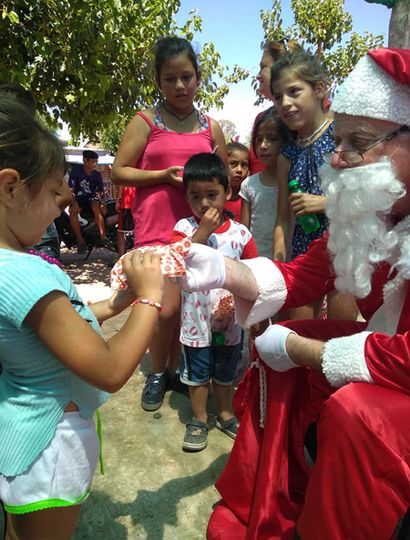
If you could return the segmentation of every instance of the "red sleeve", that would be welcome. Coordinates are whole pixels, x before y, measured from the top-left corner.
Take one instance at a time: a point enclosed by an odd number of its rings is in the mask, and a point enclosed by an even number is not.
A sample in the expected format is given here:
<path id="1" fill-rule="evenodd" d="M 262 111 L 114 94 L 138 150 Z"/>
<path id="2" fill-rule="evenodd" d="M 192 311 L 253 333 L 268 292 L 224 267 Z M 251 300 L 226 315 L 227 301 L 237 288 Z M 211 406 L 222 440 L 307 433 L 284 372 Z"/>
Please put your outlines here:
<path id="1" fill-rule="evenodd" d="M 174 230 L 172 233 L 170 241 L 170 243 L 178 242 L 178 241 L 182 240 L 187 237 L 185 234 L 180 231 Z"/>
<path id="2" fill-rule="evenodd" d="M 252 236 L 245 246 L 241 256 L 241 259 L 250 259 L 255 258 L 259 256 L 255 242 L 253 238 Z"/>
<path id="3" fill-rule="evenodd" d="M 287 296 L 283 309 L 286 309 L 305 305 L 321 297 L 334 289 L 334 280 L 335 278 L 329 252 L 327 248 L 327 241 L 328 235 L 326 234 L 319 239 L 312 242 L 308 250 L 304 253 L 290 262 L 274 262 L 281 272 L 284 278 L 286 284 Z"/>
<path id="4" fill-rule="evenodd" d="M 372 333 L 366 338 L 364 353 L 367 366 L 374 382 L 379 385 L 410 394 L 410 287 L 410 283 L 407 283 L 406 297 L 403 304 L 396 334 L 392 336 L 381 333 Z"/>
<path id="5" fill-rule="evenodd" d="M 393 336 L 380 333 L 372 333 L 367 337 L 365 345 L 365 360 L 371 376 L 374 383 L 391 389 L 410 394 L 410 331 L 403 334 L 397 334 Z"/>

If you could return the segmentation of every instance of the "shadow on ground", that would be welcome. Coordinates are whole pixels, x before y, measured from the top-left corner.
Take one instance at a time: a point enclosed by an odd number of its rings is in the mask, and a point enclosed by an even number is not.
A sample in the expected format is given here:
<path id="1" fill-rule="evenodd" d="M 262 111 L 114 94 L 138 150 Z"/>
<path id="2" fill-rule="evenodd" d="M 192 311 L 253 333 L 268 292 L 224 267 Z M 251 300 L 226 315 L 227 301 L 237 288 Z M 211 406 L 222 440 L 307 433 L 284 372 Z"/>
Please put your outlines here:
<path id="1" fill-rule="evenodd" d="M 64 248 L 62 250 L 62 258 L 64 269 L 77 284 L 81 283 L 88 284 L 99 282 L 109 286 L 110 282 L 109 278 L 111 269 L 117 259 L 117 255 L 109 250 L 103 249 L 94 249 L 86 260 L 84 255 L 78 255 L 75 251 L 71 251 Z"/>
<path id="2" fill-rule="evenodd" d="M 134 526 L 138 525 L 142 528 L 145 540 L 158 540 L 163 539 L 166 525 L 177 530 L 179 523 L 177 508 L 182 499 L 197 495 L 214 483 L 220 474 L 226 462 L 227 453 L 215 459 L 205 470 L 192 475 L 167 481 L 157 490 L 150 490 L 140 489 L 132 503 L 118 503 L 109 494 L 102 491 L 95 490 L 85 505 L 79 522 L 77 539 L 109 538 L 105 535 L 108 526 L 111 530 L 113 536 L 108 537 L 118 540 L 130 540 L 135 537 L 129 535 L 128 528 L 117 521 L 119 517 L 128 517 Z M 204 532 L 198 531 L 198 538 L 204 538 Z M 182 531 L 174 538 L 184 538 Z M 92 521 L 92 529 L 89 528 Z"/>

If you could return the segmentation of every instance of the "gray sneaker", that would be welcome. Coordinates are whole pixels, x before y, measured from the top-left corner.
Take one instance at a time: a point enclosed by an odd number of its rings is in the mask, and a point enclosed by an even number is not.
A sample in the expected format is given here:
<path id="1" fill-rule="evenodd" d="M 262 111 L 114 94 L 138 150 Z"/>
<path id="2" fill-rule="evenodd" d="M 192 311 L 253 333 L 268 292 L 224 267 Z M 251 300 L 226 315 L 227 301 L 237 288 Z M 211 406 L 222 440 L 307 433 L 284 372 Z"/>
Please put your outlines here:
<path id="1" fill-rule="evenodd" d="M 166 390 L 166 374 L 164 373 L 160 374 L 150 373 L 147 378 L 142 394 L 141 401 L 141 405 L 144 410 L 149 411 L 155 411 L 161 407 Z"/>
<path id="2" fill-rule="evenodd" d="M 182 446 L 182 449 L 185 451 L 195 452 L 203 450 L 207 446 L 208 428 L 207 424 L 201 421 L 197 420 L 193 418 L 186 425 L 186 430 Z"/>

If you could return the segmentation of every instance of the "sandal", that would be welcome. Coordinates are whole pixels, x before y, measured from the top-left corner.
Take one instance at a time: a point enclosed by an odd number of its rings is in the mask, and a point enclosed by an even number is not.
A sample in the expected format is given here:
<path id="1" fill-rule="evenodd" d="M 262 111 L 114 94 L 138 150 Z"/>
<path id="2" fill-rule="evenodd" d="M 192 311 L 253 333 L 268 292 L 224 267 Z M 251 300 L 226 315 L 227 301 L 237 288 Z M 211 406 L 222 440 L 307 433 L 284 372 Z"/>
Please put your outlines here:
<path id="1" fill-rule="evenodd" d="M 217 418 L 216 421 L 216 426 L 219 430 L 223 432 L 233 439 L 236 439 L 237 434 L 239 427 L 240 424 L 238 419 L 234 416 L 233 417 L 225 421 L 220 420 L 222 419 Z"/>
<path id="2" fill-rule="evenodd" d="M 182 446 L 183 451 L 189 451 L 194 452 L 203 450 L 207 446 L 208 428 L 207 424 L 201 421 L 195 419 L 191 419 L 186 425 L 186 430 Z"/>

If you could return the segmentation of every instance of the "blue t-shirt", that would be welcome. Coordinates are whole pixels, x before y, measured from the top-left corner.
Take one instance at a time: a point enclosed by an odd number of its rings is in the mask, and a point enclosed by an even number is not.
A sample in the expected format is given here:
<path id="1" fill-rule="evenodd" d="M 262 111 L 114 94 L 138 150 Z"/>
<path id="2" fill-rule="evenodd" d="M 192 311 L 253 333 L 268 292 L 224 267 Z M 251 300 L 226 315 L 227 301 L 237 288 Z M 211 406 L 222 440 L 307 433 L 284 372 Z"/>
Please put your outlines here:
<path id="1" fill-rule="evenodd" d="M 331 123 L 326 131 L 315 141 L 311 144 L 303 148 L 293 143 L 288 143 L 283 146 L 281 153 L 291 162 L 288 180 L 298 180 L 301 191 L 317 195 L 324 195 L 318 175 L 318 169 L 323 163 L 323 153 L 334 152 L 335 146 L 335 142 L 333 138 L 333 123 Z M 302 227 L 296 221 L 292 241 L 292 259 L 306 251 L 313 240 L 320 238 L 327 229 L 327 220 L 324 213 L 318 213 L 317 216 L 321 225 L 319 229 L 309 234 L 305 233 Z"/>
<path id="2" fill-rule="evenodd" d="M 102 176 L 99 171 L 95 170 L 89 176 L 85 172 L 83 166 L 74 167 L 70 173 L 68 182 L 69 186 L 74 192 L 77 199 L 85 199 L 89 200 L 96 199 L 96 193 L 104 193 L 104 186 Z"/>
<path id="3" fill-rule="evenodd" d="M 60 291 L 67 295 L 74 308 L 97 332 L 101 333 L 100 327 L 93 313 L 88 306 L 83 303 L 69 277 L 56 265 L 50 264 L 37 256 L 16 252 L 0 248 L 0 361 L 2 368 L 0 376 L 0 474 L 11 476 L 22 474 L 48 445 L 63 414 L 65 406 L 72 401 L 77 404 L 81 415 L 85 418 L 90 418 L 94 412 L 107 399 L 108 394 L 88 384 L 60 362 L 44 344 L 30 326 L 25 323 L 27 315 L 38 301 L 52 291 Z"/>

